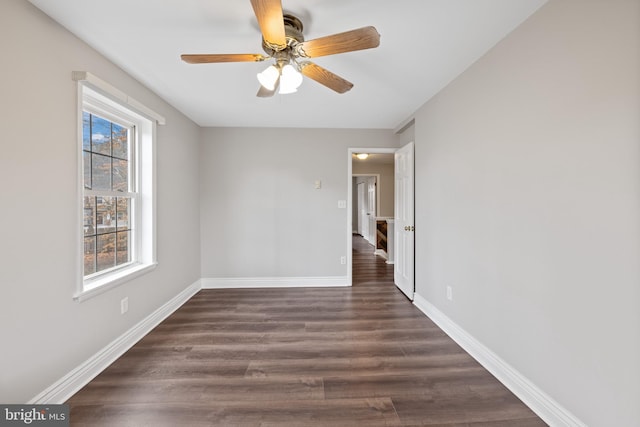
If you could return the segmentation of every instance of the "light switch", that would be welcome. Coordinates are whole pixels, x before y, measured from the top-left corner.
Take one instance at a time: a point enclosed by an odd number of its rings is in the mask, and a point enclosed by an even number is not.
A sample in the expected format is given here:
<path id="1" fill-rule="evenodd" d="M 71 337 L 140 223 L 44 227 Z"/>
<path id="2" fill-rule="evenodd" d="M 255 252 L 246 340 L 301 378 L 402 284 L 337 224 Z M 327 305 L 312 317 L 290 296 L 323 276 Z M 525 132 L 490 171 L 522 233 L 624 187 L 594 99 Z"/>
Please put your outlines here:
<path id="1" fill-rule="evenodd" d="M 346 208 L 346 200 L 339 200 L 338 203 L 338 208 L 342 209 L 345 208 Z"/>
<path id="2" fill-rule="evenodd" d="M 315 189 L 321 189 L 321 184 L 322 186 L 321 180 L 316 180 L 314 184 L 315 185 Z"/>

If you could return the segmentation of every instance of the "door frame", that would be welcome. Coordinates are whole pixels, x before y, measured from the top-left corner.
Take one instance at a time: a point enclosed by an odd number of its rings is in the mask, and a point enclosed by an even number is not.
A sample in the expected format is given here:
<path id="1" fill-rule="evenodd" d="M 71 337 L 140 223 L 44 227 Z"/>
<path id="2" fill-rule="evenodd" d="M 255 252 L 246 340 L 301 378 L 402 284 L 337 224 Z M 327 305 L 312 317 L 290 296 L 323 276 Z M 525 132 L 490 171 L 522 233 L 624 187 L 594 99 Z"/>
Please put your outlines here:
<path id="1" fill-rule="evenodd" d="M 352 222 L 353 202 L 353 169 L 352 165 L 353 159 L 353 154 L 365 152 L 375 154 L 393 154 L 399 149 L 394 147 L 384 147 L 368 148 L 352 147 L 347 149 L 348 169 L 347 180 L 348 184 L 347 205 L 347 252 L 346 256 L 347 262 L 347 285 L 352 287 L 352 261 L 353 251 L 352 238 L 353 226 Z M 379 177 L 377 181 L 376 195 L 377 199 L 376 204 L 377 213 L 379 213 L 379 204 L 380 200 L 379 187 Z M 360 174 L 366 176 L 373 176 L 376 174 Z"/>

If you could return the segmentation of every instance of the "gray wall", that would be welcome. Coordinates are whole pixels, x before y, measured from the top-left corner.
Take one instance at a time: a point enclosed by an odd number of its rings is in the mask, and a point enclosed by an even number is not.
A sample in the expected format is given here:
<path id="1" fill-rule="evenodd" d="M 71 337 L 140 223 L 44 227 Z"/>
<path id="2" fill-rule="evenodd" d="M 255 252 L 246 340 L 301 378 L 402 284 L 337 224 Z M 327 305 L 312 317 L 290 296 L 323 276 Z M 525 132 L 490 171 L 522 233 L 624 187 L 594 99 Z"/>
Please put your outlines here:
<path id="1" fill-rule="evenodd" d="M 590 426 L 640 426 L 640 135 L 640 2 L 632 0 L 593 1 L 555 0 L 545 6 L 415 114 L 416 170 L 416 268 L 417 292 Z M 445 298 L 445 286 L 453 286 L 453 302 Z"/>
<path id="2" fill-rule="evenodd" d="M 342 277 L 347 275 L 347 266 L 340 264 L 340 257 L 347 255 L 347 222 L 352 212 L 345 209 L 338 209 L 338 200 L 347 200 L 349 147 L 361 146 L 365 140 L 367 147 L 393 147 L 396 141 L 391 130 L 273 129 L 203 128 L 200 155 L 201 187 L 202 278 L 259 277 Z M 314 190 L 314 180 L 322 180 L 322 189 Z"/>
<path id="3" fill-rule="evenodd" d="M 3 345 L 0 354 L 0 403 L 24 403 L 45 389 L 176 295 L 199 278 L 198 144 L 199 128 L 170 106 L 47 17 L 26 1 L 1 1 L 0 6 L 0 51 L 4 57 L 0 75 L 0 133 L 1 137 L 0 176 L 2 184 L 2 208 L 0 212 L 0 331 Z M 76 235 L 81 224 L 77 191 L 77 136 L 76 83 L 70 79 L 73 70 L 88 71 L 107 81 L 166 117 L 167 125 L 158 127 L 157 152 L 157 269 L 142 277 L 81 303 L 73 301 L 77 272 Z M 129 296 L 129 312 L 120 316 L 120 299 Z"/>

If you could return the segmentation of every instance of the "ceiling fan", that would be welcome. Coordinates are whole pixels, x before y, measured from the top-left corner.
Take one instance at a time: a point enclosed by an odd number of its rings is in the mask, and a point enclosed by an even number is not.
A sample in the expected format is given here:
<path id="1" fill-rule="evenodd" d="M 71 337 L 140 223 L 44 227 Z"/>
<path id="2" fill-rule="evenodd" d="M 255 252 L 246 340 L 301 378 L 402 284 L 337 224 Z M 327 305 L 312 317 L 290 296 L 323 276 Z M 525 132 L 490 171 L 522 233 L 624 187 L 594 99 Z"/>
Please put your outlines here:
<path id="1" fill-rule="evenodd" d="M 258 79 L 261 85 L 257 97 L 272 97 L 277 91 L 282 94 L 295 92 L 302 82 L 303 75 L 339 93 L 345 93 L 353 87 L 352 83 L 316 64 L 307 59 L 378 47 L 380 36 L 375 28 L 370 26 L 307 41 L 303 37 L 303 24 L 297 17 L 283 13 L 281 0 L 250 0 L 262 34 L 262 47 L 267 55 L 257 54 L 181 54 L 181 60 L 191 64 L 234 62 L 258 62 L 274 59 L 275 63 L 259 74 Z"/>

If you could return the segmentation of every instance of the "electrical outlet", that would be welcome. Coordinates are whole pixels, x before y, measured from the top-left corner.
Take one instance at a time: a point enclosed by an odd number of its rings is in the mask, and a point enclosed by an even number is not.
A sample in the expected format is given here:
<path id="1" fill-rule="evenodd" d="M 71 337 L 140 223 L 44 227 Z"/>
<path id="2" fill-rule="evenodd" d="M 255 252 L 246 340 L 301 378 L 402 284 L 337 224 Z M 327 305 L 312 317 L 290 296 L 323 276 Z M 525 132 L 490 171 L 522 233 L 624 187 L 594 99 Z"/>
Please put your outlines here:
<path id="1" fill-rule="evenodd" d="M 344 265 L 346 264 L 347 260 L 346 261 L 346 256 L 341 256 L 340 261 L 341 264 Z"/>
<path id="2" fill-rule="evenodd" d="M 121 314 L 125 314 L 128 310 L 128 297 L 126 297 L 121 300 Z"/>
<path id="3" fill-rule="evenodd" d="M 452 288 L 451 286 L 447 286 L 446 289 L 446 296 L 449 301 L 453 301 Z"/>

